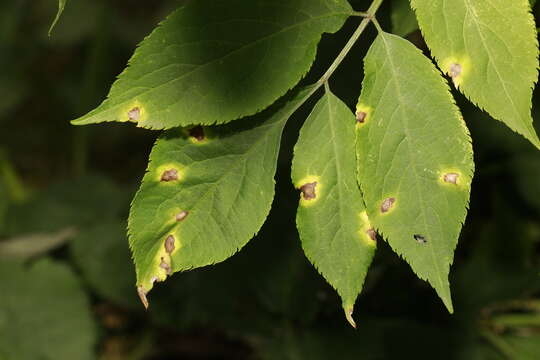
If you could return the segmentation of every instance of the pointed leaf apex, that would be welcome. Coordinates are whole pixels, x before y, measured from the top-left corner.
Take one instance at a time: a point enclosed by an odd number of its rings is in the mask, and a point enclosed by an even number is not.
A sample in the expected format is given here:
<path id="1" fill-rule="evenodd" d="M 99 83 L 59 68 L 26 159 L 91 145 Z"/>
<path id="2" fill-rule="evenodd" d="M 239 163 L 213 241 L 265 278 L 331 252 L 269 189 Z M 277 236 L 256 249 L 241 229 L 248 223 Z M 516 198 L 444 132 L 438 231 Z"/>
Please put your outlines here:
<path id="1" fill-rule="evenodd" d="M 352 306 L 351 308 L 344 307 L 345 316 L 350 325 L 355 329 L 357 328 L 356 322 L 354 320 L 352 316 L 353 314 L 353 310 Z"/>
<path id="2" fill-rule="evenodd" d="M 145 308 L 145 310 L 147 310 L 149 306 L 149 303 L 147 297 L 146 298 L 147 293 L 142 286 L 138 286 L 137 288 L 137 292 L 140 299 Z"/>
<path id="3" fill-rule="evenodd" d="M 454 311 L 449 283 L 447 282 L 442 286 L 444 287 L 439 287 L 435 288 L 437 294 L 443 302 L 445 306 L 450 314 L 453 314 Z"/>

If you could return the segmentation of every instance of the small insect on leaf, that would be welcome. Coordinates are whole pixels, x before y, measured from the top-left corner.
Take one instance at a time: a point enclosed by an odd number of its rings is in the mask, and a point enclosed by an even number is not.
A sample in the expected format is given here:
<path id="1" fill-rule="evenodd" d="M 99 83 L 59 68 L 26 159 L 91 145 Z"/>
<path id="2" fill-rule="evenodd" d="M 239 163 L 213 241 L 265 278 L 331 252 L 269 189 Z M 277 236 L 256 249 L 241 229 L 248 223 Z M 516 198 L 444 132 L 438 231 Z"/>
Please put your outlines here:
<path id="1" fill-rule="evenodd" d="M 414 234 L 413 237 L 417 242 L 423 244 L 427 243 L 427 239 L 423 236 L 418 234 Z"/>

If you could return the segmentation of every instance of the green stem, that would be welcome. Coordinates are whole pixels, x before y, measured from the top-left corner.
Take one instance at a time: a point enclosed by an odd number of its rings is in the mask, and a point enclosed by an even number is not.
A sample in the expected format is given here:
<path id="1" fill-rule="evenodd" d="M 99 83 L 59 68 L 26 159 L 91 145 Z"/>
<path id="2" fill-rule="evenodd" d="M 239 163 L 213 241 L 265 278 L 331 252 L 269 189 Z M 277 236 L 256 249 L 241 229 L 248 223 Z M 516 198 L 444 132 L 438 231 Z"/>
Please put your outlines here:
<path id="1" fill-rule="evenodd" d="M 316 89 L 318 88 L 328 80 L 347 55 L 360 36 L 364 31 L 370 22 L 373 20 L 376 13 L 384 0 L 374 0 L 370 6 L 365 14 L 363 19 L 360 24 L 346 44 L 325 73 L 316 83 Z"/>
<path id="2" fill-rule="evenodd" d="M 382 33 L 383 31 L 383 30 L 376 18 L 373 18 L 372 21 L 376 28 L 378 32 L 378 33 Z"/>
<path id="3" fill-rule="evenodd" d="M 374 0 L 366 13 L 362 13 L 364 18 L 359 25 L 346 44 L 327 70 L 318 81 L 306 87 L 310 90 L 305 95 L 302 101 L 298 102 L 296 107 L 291 110 L 295 111 L 306 101 L 324 84 L 326 88 L 326 92 L 329 93 L 330 91 L 328 84 L 328 80 L 338 67 L 349 52 L 360 36 L 364 32 L 371 20 L 373 20 L 376 13 L 384 0 Z M 357 12 L 353 12 L 352 15 L 358 14 Z"/>

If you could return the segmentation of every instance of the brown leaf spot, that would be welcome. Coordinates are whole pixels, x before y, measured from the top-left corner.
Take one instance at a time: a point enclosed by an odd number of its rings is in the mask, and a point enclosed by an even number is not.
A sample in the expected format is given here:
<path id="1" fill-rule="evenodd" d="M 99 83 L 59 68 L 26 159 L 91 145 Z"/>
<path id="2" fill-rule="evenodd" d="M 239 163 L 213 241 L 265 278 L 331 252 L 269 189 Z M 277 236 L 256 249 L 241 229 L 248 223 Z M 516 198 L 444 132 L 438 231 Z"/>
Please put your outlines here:
<path id="1" fill-rule="evenodd" d="M 384 213 L 388 212 L 392 207 L 396 200 L 395 198 L 391 197 L 386 199 L 385 199 L 381 205 L 381 212 Z"/>
<path id="2" fill-rule="evenodd" d="M 175 169 L 171 169 L 164 171 L 161 177 L 161 181 L 166 182 L 178 180 L 178 171 Z"/>
<path id="3" fill-rule="evenodd" d="M 372 228 L 371 228 L 367 230 L 366 233 L 373 241 L 376 241 L 376 233 L 374 229 Z"/>
<path id="4" fill-rule="evenodd" d="M 199 125 L 197 125 L 189 130 L 189 135 L 198 141 L 202 141 L 205 139 L 205 135 L 203 127 Z"/>
<path id="5" fill-rule="evenodd" d="M 367 116 L 367 113 L 362 111 L 357 111 L 356 114 L 356 122 L 359 123 L 364 123 Z"/>
<path id="6" fill-rule="evenodd" d="M 413 237 L 418 243 L 422 243 L 423 244 L 427 243 L 427 240 L 425 236 L 417 234 L 414 234 Z"/>
<path id="7" fill-rule="evenodd" d="M 166 274 L 169 275 L 172 273 L 172 270 L 169 264 L 166 262 L 165 261 L 163 257 L 161 257 L 161 262 L 159 266 L 163 269 L 166 270 Z"/>
<path id="8" fill-rule="evenodd" d="M 175 239 L 173 235 L 168 235 L 165 241 L 165 244 L 164 244 L 166 252 L 170 254 L 174 251 L 175 247 Z"/>
<path id="9" fill-rule="evenodd" d="M 305 200 L 311 200 L 316 198 L 316 188 L 317 182 L 313 182 L 311 183 L 307 183 L 301 186 L 300 189 Z"/>
<path id="10" fill-rule="evenodd" d="M 131 121 L 138 121 L 140 118 L 140 111 L 139 107 L 135 107 L 129 111 L 128 112 L 128 120 Z"/>
<path id="11" fill-rule="evenodd" d="M 137 292 L 140 299 L 145 309 L 148 309 L 149 305 L 149 303 L 146 296 L 147 294 L 147 293 L 142 286 L 138 286 L 137 288 Z"/>
<path id="12" fill-rule="evenodd" d="M 451 78 L 455 78 L 461 75 L 462 71 L 462 67 L 461 65 L 457 63 L 454 63 L 450 65 L 448 73 Z"/>
<path id="13" fill-rule="evenodd" d="M 459 174 L 455 173 L 448 173 L 443 175 L 443 180 L 448 183 L 457 184 L 458 178 L 459 178 Z"/>
<path id="14" fill-rule="evenodd" d="M 187 211 L 182 211 L 177 214 L 176 213 L 175 220 L 179 222 L 183 220 L 188 216 L 189 212 Z"/>

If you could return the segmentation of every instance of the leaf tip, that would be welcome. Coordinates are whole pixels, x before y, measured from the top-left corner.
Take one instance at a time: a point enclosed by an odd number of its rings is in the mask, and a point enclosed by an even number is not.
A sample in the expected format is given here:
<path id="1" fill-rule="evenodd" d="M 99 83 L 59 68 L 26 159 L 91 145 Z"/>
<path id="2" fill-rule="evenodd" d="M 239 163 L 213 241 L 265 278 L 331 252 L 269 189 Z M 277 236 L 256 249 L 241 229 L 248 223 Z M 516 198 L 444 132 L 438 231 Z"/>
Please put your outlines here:
<path id="1" fill-rule="evenodd" d="M 146 294 L 147 296 L 147 291 L 141 286 L 137 286 L 137 292 L 140 299 L 142 303 L 145 308 L 145 310 L 147 310 L 149 306 L 149 304 Z"/>
<path id="2" fill-rule="evenodd" d="M 448 281 L 446 281 L 444 285 L 442 284 L 441 283 L 442 287 L 436 287 L 435 289 L 437 293 L 437 294 L 443 302 L 443 303 L 450 314 L 453 314 L 454 312 L 450 288 Z"/>
<path id="3" fill-rule="evenodd" d="M 355 321 L 352 316 L 353 314 L 353 308 L 351 307 L 344 307 L 345 316 L 349 324 L 355 329 L 357 328 L 356 322 Z"/>

